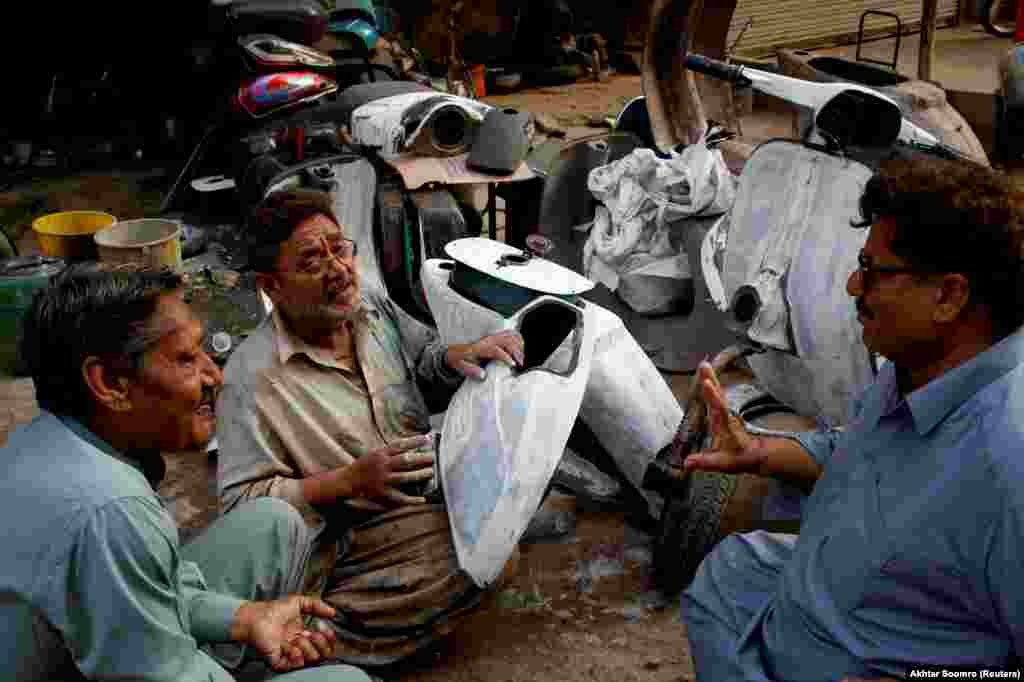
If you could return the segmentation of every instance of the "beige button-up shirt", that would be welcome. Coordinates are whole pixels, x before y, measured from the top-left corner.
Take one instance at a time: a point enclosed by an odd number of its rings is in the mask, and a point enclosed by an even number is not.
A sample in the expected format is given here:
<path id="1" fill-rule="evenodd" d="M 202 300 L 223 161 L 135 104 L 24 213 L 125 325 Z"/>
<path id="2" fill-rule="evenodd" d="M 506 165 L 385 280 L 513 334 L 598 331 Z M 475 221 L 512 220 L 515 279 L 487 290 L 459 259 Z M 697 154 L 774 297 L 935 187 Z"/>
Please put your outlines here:
<path id="1" fill-rule="evenodd" d="M 218 480 L 223 512 L 249 497 L 272 496 L 287 500 L 300 511 L 311 525 L 321 525 L 323 518 L 304 499 L 301 479 L 351 462 L 363 454 L 401 439 L 429 432 L 429 412 L 418 383 L 454 391 L 463 377 L 446 366 L 445 349 L 432 329 L 415 320 L 388 299 L 369 294 L 363 296 L 365 314 L 354 323 L 355 362 L 336 359 L 330 351 L 310 346 L 289 330 L 283 318 L 275 311 L 232 355 L 225 369 L 225 383 L 218 405 Z"/>

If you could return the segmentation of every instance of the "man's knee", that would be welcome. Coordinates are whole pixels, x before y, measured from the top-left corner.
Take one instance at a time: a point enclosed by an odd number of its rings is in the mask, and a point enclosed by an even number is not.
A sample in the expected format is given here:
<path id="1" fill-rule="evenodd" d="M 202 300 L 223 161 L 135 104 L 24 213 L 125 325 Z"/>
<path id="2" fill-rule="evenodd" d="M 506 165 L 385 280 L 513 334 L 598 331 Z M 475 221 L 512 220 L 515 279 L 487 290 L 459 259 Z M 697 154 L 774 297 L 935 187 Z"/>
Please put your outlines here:
<path id="1" fill-rule="evenodd" d="M 300 514 L 293 505 L 284 500 L 270 497 L 263 497 L 246 501 L 238 505 L 223 517 L 227 519 L 237 519 L 256 532 L 261 530 L 268 533 L 279 534 L 286 537 L 298 533 L 304 533 L 308 527 Z"/>
<path id="2" fill-rule="evenodd" d="M 687 624 L 697 621 L 718 620 L 730 623 L 730 627 L 741 629 L 747 620 L 755 616 L 772 597 L 777 587 L 778 577 L 791 555 L 797 536 L 756 531 L 751 533 L 731 535 L 722 540 L 701 564 L 691 585 L 685 592 L 682 599 L 682 617 Z"/>
<path id="3" fill-rule="evenodd" d="M 309 527 L 299 512 L 287 501 L 275 498 L 265 497 L 248 501 L 238 506 L 225 516 L 237 515 L 236 520 L 245 530 L 245 534 L 255 542 L 262 541 L 290 552 L 306 550 L 315 541 L 315 534 Z"/>
<path id="4" fill-rule="evenodd" d="M 737 533 L 726 537 L 706 556 L 699 566 L 695 576 L 689 587 L 683 592 L 682 601 L 681 618 L 688 623 L 702 612 L 712 609 L 715 602 L 720 600 L 721 582 L 729 579 L 729 575 L 736 572 L 734 558 L 742 543 Z"/>

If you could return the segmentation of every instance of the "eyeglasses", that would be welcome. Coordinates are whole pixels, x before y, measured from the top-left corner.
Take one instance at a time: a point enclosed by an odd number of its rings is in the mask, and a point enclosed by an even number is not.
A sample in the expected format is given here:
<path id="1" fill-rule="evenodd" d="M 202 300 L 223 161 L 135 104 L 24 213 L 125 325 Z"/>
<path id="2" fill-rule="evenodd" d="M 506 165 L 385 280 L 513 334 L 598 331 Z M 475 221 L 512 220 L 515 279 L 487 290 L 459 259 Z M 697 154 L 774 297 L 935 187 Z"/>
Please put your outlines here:
<path id="1" fill-rule="evenodd" d="M 874 265 L 868 257 L 862 251 L 858 253 L 858 270 L 862 277 L 865 288 L 869 288 L 877 281 L 877 277 L 881 275 L 896 274 L 904 274 L 930 272 L 934 271 L 919 267 L 901 266 Z"/>
<path id="2" fill-rule="evenodd" d="M 305 256 L 301 259 L 298 269 L 302 274 L 316 275 L 327 268 L 329 263 L 337 259 L 349 263 L 357 254 L 357 243 L 351 239 L 343 238 L 333 243 L 322 239 L 324 249 L 318 253 L 313 253 Z"/>

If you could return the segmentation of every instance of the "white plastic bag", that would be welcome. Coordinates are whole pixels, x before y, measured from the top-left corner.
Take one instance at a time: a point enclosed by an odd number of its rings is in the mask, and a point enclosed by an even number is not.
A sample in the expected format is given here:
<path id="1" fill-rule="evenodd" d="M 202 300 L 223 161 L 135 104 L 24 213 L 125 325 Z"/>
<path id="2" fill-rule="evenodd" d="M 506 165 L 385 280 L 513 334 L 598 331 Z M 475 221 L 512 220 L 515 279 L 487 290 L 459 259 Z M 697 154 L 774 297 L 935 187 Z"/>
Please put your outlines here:
<path id="1" fill-rule="evenodd" d="M 687 229 L 686 218 L 715 216 L 727 212 L 735 198 L 736 183 L 718 150 L 709 148 L 703 140 L 664 157 L 649 149 L 638 149 L 617 162 L 593 169 L 588 179 L 588 188 L 600 202 L 583 254 L 584 271 L 587 277 L 617 291 L 630 308 L 642 313 L 663 312 L 672 308 L 675 300 L 685 289 L 681 281 L 678 286 L 651 278 L 685 280 L 691 277 L 687 258 L 681 247 L 682 239 L 671 239 L 671 231 Z"/>

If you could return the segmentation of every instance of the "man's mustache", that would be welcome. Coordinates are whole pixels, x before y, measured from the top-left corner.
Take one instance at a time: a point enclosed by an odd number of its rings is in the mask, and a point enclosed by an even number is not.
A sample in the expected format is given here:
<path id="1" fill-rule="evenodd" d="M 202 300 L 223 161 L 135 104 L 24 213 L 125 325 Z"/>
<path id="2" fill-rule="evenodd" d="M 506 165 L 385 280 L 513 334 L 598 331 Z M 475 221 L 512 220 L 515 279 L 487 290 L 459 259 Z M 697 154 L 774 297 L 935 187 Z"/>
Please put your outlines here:
<path id="1" fill-rule="evenodd" d="M 219 390 L 212 386 L 203 386 L 201 392 L 201 404 L 215 404 L 219 394 Z"/>

